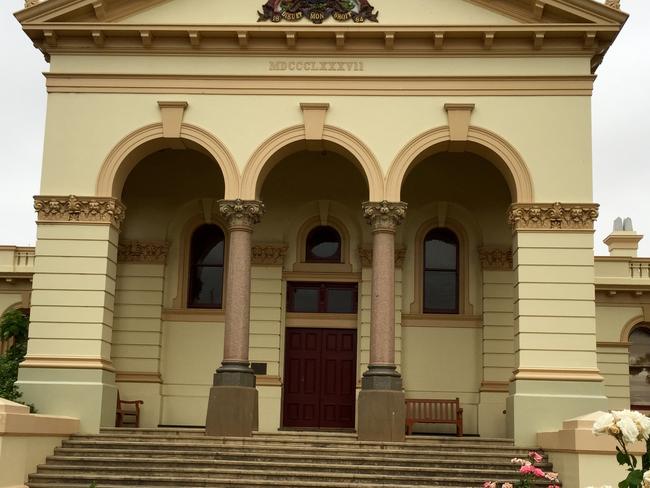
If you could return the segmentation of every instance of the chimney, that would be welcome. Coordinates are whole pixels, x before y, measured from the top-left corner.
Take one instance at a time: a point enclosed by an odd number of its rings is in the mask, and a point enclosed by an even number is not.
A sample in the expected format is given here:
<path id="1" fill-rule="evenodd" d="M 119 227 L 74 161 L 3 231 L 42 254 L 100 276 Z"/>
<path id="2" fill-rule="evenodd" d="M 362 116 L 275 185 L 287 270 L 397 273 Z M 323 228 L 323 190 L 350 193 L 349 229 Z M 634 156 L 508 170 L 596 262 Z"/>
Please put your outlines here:
<path id="1" fill-rule="evenodd" d="M 644 236 L 636 233 L 633 228 L 632 220 L 629 218 L 623 219 L 619 217 L 614 222 L 613 232 L 603 241 L 609 248 L 610 256 L 623 257 L 637 257 L 638 245 Z"/>

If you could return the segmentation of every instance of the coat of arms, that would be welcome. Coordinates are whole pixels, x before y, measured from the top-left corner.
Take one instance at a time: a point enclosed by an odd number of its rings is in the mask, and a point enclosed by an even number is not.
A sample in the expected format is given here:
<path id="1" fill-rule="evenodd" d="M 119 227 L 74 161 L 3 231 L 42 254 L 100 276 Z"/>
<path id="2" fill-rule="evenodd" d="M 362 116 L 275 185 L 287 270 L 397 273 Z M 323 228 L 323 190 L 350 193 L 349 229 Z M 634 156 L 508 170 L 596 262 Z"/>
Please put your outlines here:
<path id="1" fill-rule="evenodd" d="M 259 16 L 258 21 L 266 21 L 279 22 L 283 20 L 292 21 L 298 21 L 305 18 L 317 24 L 321 24 L 327 19 L 331 17 L 338 21 L 343 22 L 351 20 L 357 23 L 368 21 L 377 22 L 378 13 L 367 0 L 268 0 L 262 8 L 262 12 L 258 12 Z"/>

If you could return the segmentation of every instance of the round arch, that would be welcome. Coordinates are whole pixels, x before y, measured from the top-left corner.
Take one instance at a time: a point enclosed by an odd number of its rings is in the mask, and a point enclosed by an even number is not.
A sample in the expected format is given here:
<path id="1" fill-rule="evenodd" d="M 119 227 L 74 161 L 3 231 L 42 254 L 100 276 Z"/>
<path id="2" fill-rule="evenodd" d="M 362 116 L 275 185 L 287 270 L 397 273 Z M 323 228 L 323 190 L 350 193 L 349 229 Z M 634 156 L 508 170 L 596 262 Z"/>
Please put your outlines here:
<path id="1" fill-rule="evenodd" d="M 111 151 L 105 160 L 99 173 L 96 186 L 96 196 L 120 198 L 124 184 L 131 170 L 145 157 L 159 150 L 170 147 L 170 139 L 163 138 L 163 126 L 161 122 L 143 127 L 132 132 L 122 139 Z M 224 144 L 207 131 L 199 127 L 183 123 L 181 127 L 180 139 L 186 144 L 188 148 L 196 150 L 212 157 L 220 169 L 224 179 L 225 192 L 224 199 L 234 199 L 238 197 L 239 183 L 239 172 L 232 156 Z"/>
<path id="2" fill-rule="evenodd" d="M 534 202 L 534 191 L 532 179 L 526 163 L 514 147 L 497 134 L 486 129 L 470 126 L 467 141 L 467 150 L 480 156 L 493 163 L 503 175 L 511 192 L 513 203 Z M 449 126 L 443 126 L 426 132 L 413 139 L 402 149 L 393 162 L 387 177 L 385 192 L 386 199 L 390 201 L 400 201 L 402 184 L 411 169 L 419 162 L 425 158 L 448 149 L 448 145 L 451 141 Z"/>
<path id="3" fill-rule="evenodd" d="M 304 125 L 297 125 L 283 130 L 273 135 L 259 146 L 248 161 L 242 177 L 241 198 L 245 200 L 251 200 L 259 198 L 263 182 L 274 166 L 287 156 L 295 152 L 295 143 L 306 142 Z M 365 144 L 349 132 L 339 128 L 325 125 L 323 133 L 323 140 L 327 148 L 354 162 L 363 173 L 367 181 L 370 201 L 382 201 L 384 192 L 383 175 L 381 168 L 375 156 Z"/>
<path id="4" fill-rule="evenodd" d="M 624 326 L 621 331 L 620 340 L 621 343 L 629 343 L 629 338 L 632 332 L 638 328 L 643 327 L 650 328 L 650 323 L 646 319 L 644 315 L 640 315 L 629 320 Z"/>

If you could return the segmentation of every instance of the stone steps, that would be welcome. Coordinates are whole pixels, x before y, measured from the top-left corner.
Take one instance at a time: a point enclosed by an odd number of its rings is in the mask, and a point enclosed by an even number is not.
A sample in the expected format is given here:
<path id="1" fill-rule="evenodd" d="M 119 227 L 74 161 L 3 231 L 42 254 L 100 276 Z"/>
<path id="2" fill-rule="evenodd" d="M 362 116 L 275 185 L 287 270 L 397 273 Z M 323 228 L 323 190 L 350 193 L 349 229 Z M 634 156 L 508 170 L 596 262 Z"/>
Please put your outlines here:
<path id="1" fill-rule="evenodd" d="M 529 449 L 515 448 L 513 440 L 445 437 L 410 437 L 403 443 L 358 442 L 353 434 L 285 432 L 273 434 L 257 434 L 250 438 L 207 437 L 201 429 L 107 429 L 98 435 L 76 435 L 65 441 L 29 479 L 29 488 L 88 488 L 93 481 L 98 488 L 137 487 L 143 488 L 166 487 L 309 487 L 354 488 L 481 487 L 485 480 L 516 481 L 516 468 L 510 462 L 511 457 L 526 457 Z M 542 469 L 551 470 L 547 460 L 541 464 Z"/>

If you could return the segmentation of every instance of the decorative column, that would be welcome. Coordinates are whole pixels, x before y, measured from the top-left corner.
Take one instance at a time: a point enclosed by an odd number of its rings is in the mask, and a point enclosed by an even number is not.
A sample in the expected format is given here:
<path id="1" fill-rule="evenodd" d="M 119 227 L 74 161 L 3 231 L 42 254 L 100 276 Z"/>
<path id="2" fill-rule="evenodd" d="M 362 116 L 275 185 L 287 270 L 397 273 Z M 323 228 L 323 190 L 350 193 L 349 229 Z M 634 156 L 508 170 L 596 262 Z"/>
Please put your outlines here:
<path id="1" fill-rule="evenodd" d="M 518 445 L 535 445 L 538 432 L 558 430 L 565 420 L 608 408 L 603 381 L 597 364 L 593 241 L 594 223 L 598 216 L 598 206 L 594 204 L 534 204 L 513 204 L 508 215 L 513 228 L 513 262 L 515 274 L 515 369 L 510 380 L 507 404 L 508 432 Z"/>
<path id="2" fill-rule="evenodd" d="M 368 370 L 364 373 L 358 403 L 358 435 L 360 440 L 369 441 L 399 441 L 404 439 L 405 411 L 401 375 L 397 372 L 395 362 L 395 235 L 397 227 L 405 217 L 407 205 L 401 202 L 384 202 L 368 202 L 363 204 L 364 216 L 372 228 L 373 239 L 370 354 Z"/>
<path id="3" fill-rule="evenodd" d="M 258 395 L 254 373 L 250 367 L 249 356 L 250 302 L 251 278 L 251 237 L 254 225 L 259 222 L 264 212 L 264 205 L 260 201 L 220 200 L 219 211 L 228 221 L 229 236 L 225 312 L 224 352 L 222 365 L 216 372 L 210 394 L 206 424 L 206 434 L 221 436 L 251 436 L 253 431 L 258 429 Z"/>
<path id="4" fill-rule="evenodd" d="M 97 433 L 101 427 L 114 427 L 116 402 L 115 369 L 111 360 L 113 317 L 119 230 L 125 217 L 125 206 L 115 198 L 63 196 L 36 196 L 34 209 L 38 212 L 37 239 L 27 357 L 20 366 L 18 383 L 26 402 L 34 404 L 40 414 L 79 417 L 82 433 Z"/>

